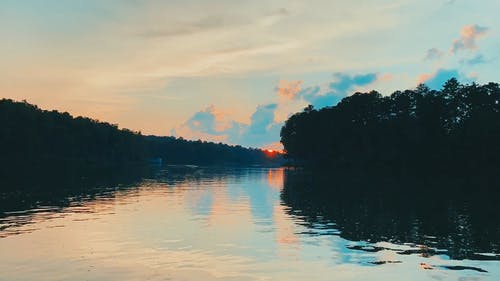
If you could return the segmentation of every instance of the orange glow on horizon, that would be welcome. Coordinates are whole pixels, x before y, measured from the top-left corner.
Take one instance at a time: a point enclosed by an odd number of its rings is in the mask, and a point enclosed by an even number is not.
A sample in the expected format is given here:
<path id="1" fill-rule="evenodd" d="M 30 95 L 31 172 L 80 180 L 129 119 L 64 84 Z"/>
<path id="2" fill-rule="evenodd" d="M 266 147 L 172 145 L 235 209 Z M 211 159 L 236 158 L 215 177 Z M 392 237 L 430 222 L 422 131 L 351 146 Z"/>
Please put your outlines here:
<path id="1" fill-rule="evenodd" d="M 283 154 L 283 152 L 281 151 L 270 149 L 263 149 L 262 151 L 265 153 L 266 157 L 271 158 L 273 158 L 281 154 Z"/>
<path id="2" fill-rule="evenodd" d="M 268 148 L 260 150 L 266 154 L 266 156 L 270 157 L 274 157 L 278 155 L 284 154 L 284 152 L 283 150 Z"/>

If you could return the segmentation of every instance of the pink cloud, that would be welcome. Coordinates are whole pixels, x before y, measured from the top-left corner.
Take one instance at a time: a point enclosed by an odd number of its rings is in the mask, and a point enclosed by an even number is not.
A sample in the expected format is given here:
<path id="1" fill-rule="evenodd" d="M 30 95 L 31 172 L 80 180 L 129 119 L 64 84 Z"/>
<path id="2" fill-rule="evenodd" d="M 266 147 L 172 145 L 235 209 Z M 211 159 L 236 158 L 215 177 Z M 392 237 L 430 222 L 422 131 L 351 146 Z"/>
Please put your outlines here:
<path id="1" fill-rule="evenodd" d="M 285 97 L 289 99 L 294 99 L 299 92 L 301 91 L 301 87 L 303 83 L 303 81 L 299 80 L 293 81 L 279 80 L 279 85 L 277 89 L 279 95 Z"/>
<path id="2" fill-rule="evenodd" d="M 450 51 L 454 54 L 460 50 L 473 50 L 477 48 L 476 41 L 479 38 L 483 36 L 488 32 L 488 28 L 477 25 L 469 25 L 463 27 L 461 31 L 461 37 L 453 42 L 453 45 Z"/>
<path id="3" fill-rule="evenodd" d="M 428 73 L 419 75 L 418 79 L 417 80 L 417 84 L 422 84 L 426 82 L 426 81 L 430 79 L 436 74 L 432 73 L 434 74 L 426 74 Z"/>

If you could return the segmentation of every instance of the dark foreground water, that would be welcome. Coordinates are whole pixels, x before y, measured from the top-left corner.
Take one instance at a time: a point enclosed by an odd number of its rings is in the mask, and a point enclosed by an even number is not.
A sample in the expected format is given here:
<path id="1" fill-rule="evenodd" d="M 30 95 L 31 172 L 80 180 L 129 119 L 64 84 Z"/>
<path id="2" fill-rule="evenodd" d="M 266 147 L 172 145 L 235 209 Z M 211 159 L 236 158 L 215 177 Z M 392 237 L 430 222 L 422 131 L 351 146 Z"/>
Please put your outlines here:
<path id="1" fill-rule="evenodd" d="M 75 180 L 47 181 L 35 186 L 37 191 L 3 192 L 0 198 L 0 281 L 21 280 L 464 280 L 500 280 L 500 224 L 496 199 L 475 198 L 419 192 L 418 185 L 405 192 L 397 192 L 392 188 L 384 188 L 369 181 L 340 181 L 299 170 L 256 168 L 222 168 L 169 166 L 160 168 L 146 175 L 114 174 L 111 181 L 81 177 Z"/>

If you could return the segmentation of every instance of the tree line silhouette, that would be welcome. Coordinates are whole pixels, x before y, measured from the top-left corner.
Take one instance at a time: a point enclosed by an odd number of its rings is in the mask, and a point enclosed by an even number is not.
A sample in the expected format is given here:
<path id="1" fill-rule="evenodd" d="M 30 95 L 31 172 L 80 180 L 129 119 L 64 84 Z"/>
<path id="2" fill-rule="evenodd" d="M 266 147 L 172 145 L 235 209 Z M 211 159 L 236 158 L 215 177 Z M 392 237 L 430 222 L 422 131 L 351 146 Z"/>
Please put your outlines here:
<path id="1" fill-rule="evenodd" d="M 51 111 L 43 110 L 25 101 L 19 102 L 8 99 L 1 99 L 0 104 L 0 175 L 8 175 L 17 169 L 21 169 L 34 166 L 58 166 L 63 167 L 69 165 L 113 165 L 127 163 L 144 163 L 153 159 L 157 161 L 161 158 L 163 163 L 192 164 L 275 164 L 279 157 L 273 157 L 259 149 L 247 148 L 203 141 L 191 141 L 173 137 L 144 136 L 140 133 L 126 129 L 119 129 L 117 125 L 83 117 L 74 117 L 66 112 Z"/>
<path id="2" fill-rule="evenodd" d="M 203 164 L 207 165 L 222 164 L 230 164 L 245 165 L 249 164 L 268 165 L 279 165 L 282 161 L 281 155 L 274 152 L 270 153 L 257 148 L 248 148 L 237 145 L 229 145 L 221 143 L 216 143 L 199 140 L 195 141 L 187 140 L 180 138 L 161 136 L 146 136 L 148 152 L 151 156 L 163 159 L 163 162 L 175 164 Z"/>
<path id="3" fill-rule="evenodd" d="M 338 105 L 317 110 L 310 106 L 306 107 L 303 112 L 296 113 L 287 120 L 281 131 L 281 139 L 288 157 L 298 163 L 327 166 L 347 170 L 357 169 L 372 170 L 384 169 L 390 173 L 418 173 L 423 171 L 445 173 L 468 173 L 481 171 L 491 175 L 500 172 L 500 145 L 500 89 L 497 83 L 463 85 L 453 78 L 445 82 L 441 90 L 433 90 L 422 84 L 415 89 L 394 92 L 391 96 L 383 96 L 374 90 L 368 93 L 356 93 L 343 99 Z"/>

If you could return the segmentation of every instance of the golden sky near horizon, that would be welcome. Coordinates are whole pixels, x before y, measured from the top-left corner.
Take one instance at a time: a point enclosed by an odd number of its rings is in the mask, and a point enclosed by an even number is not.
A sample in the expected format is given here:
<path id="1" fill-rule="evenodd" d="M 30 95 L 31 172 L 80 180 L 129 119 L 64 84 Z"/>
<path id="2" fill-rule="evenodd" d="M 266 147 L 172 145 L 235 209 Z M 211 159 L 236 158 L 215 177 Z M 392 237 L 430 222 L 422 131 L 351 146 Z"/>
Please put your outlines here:
<path id="1" fill-rule="evenodd" d="M 354 92 L 375 89 L 387 95 L 395 90 L 415 87 L 421 81 L 436 89 L 447 79 L 454 76 L 463 82 L 476 81 L 480 83 L 496 80 L 500 42 L 496 28 L 500 23 L 496 13 L 500 8 L 500 2 L 494 0 L 476 1 L 459 0 L 427 1 L 246 1 L 73 1 L 37 0 L 17 1 L 5 0 L 0 10 L 0 32 L 2 39 L 0 46 L 0 90 L 2 97 L 28 101 L 46 109 L 56 109 L 105 121 L 148 134 L 181 136 L 194 139 L 198 138 L 259 147 L 277 147 L 279 129 L 288 116 L 309 104 L 319 107 L 333 105 L 343 97 Z"/>

